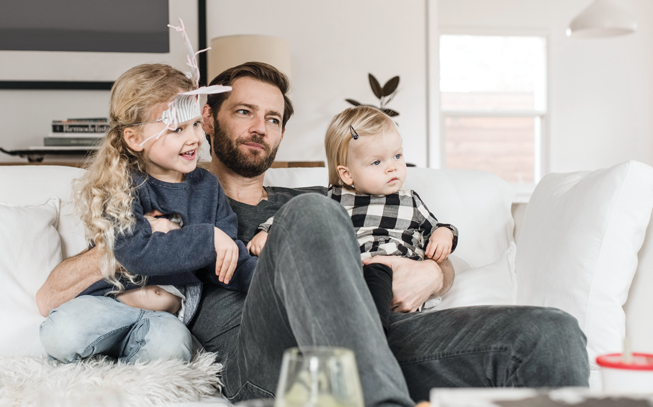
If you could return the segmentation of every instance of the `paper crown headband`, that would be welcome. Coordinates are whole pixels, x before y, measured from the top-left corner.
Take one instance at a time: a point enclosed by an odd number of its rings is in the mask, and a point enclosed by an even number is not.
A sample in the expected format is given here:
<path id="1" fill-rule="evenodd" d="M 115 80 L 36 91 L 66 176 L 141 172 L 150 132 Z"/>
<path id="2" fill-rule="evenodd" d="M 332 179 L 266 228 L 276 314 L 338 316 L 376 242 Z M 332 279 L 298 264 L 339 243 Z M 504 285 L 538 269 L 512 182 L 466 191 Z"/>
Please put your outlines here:
<path id="1" fill-rule="evenodd" d="M 163 130 L 143 141 L 140 145 L 141 147 L 152 138 L 157 139 L 166 131 L 176 129 L 178 124 L 192 119 L 201 116 L 200 102 L 200 95 L 216 94 L 230 91 L 233 89 L 228 86 L 217 85 L 199 88 L 199 83 L 200 73 L 197 62 L 197 54 L 207 51 L 209 48 L 194 52 L 191 44 L 185 32 L 183 21 L 179 18 L 180 27 L 169 25 L 167 26 L 182 33 L 182 38 L 186 47 L 187 55 L 187 64 L 191 69 L 191 78 L 198 89 L 178 94 L 169 102 L 168 109 L 163 112 L 159 119 L 152 122 L 136 123 L 142 124 L 158 122 L 162 122 L 167 125 Z"/>

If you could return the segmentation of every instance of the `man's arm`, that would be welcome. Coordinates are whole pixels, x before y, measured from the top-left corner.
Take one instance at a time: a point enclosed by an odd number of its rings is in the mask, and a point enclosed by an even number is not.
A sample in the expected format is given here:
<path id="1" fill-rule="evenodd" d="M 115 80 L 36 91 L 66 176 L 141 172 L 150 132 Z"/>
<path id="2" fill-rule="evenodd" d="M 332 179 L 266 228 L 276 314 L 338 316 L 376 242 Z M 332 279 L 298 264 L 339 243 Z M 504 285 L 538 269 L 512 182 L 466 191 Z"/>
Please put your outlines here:
<path id="1" fill-rule="evenodd" d="M 417 261 L 397 256 L 377 256 L 363 260 L 364 264 L 379 263 L 389 266 L 393 271 L 393 311 L 400 312 L 414 312 L 429 298 L 445 294 L 453 284 L 455 272 L 449 259 L 443 261 L 439 264 L 432 260 Z"/>
<path id="2" fill-rule="evenodd" d="M 36 294 L 36 300 L 39 311 L 43 316 L 47 316 L 51 310 L 73 299 L 85 289 L 102 278 L 100 270 L 100 255 L 96 248 L 83 251 L 77 255 L 69 258 L 60 263 L 50 274 L 46 281 Z"/>
<path id="3" fill-rule="evenodd" d="M 85 289 L 102 278 L 100 267 L 101 256 L 97 249 L 93 247 L 63 261 L 52 271 L 41 288 L 37 291 L 36 298 L 37 306 L 41 315 L 48 316 L 50 311 L 73 299 Z M 156 210 L 143 216 L 149 222 L 153 233 L 158 232 L 166 233 L 171 230 L 180 229 L 179 225 L 164 218 L 156 218 L 164 214 Z"/>

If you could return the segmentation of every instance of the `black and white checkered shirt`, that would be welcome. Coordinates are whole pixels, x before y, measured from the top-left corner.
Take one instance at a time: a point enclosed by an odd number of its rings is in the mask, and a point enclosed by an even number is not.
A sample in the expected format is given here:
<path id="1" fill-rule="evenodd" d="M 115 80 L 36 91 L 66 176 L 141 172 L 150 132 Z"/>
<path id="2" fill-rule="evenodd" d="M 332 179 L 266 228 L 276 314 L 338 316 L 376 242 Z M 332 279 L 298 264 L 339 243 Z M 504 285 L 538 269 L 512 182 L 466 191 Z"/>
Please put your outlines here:
<path id="1" fill-rule="evenodd" d="M 452 251 L 456 249 L 458 231 L 451 225 L 440 223 L 431 213 L 416 192 L 409 190 L 401 190 L 391 195 L 372 195 L 356 193 L 339 186 L 331 186 L 326 195 L 341 204 L 346 210 L 351 218 L 359 244 L 362 259 L 379 255 L 400 256 L 416 260 L 423 260 L 425 256 L 425 249 L 432 232 L 439 227 L 449 227 L 454 233 Z M 270 218 L 264 223 L 258 228 L 268 232 L 274 220 Z"/>
<path id="2" fill-rule="evenodd" d="M 360 247 L 362 259 L 379 255 L 400 256 L 417 260 L 425 258 L 425 249 L 432 232 L 441 225 L 425 205 L 416 192 L 409 190 L 401 190 L 391 195 L 370 195 L 353 192 L 339 186 L 332 186 L 329 190 L 327 195 L 339 203 L 346 209 L 352 220 Z"/>

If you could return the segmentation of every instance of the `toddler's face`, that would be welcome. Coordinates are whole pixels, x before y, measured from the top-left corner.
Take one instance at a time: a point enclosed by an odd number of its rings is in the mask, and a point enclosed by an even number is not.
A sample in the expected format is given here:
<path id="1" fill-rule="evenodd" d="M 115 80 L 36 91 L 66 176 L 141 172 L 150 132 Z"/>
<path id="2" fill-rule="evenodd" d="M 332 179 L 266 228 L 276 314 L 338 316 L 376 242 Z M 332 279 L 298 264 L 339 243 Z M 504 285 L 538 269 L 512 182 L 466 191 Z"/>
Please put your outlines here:
<path id="1" fill-rule="evenodd" d="M 349 144 L 347 168 L 349 177 L 341 175 L 346 184 L 352 184 L 357 192 L 375 195 L 386 195 L 394 193 L 401 189 L 405 181 L 407 172 L 403 154 L 402 141 L 398 132 L 393 131 L 384 135 L 360 137 L 356 140 L 351 140 Z"/>

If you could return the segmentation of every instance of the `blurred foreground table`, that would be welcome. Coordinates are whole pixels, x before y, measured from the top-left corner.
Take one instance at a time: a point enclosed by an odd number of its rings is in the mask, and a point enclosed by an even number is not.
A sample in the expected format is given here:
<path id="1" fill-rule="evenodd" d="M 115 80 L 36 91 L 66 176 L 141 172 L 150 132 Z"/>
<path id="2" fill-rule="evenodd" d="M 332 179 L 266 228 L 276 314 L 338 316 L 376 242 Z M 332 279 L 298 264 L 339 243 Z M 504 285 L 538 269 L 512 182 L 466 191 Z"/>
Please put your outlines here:
<path id="1" fill-rule="evenodd" d="M 430 395 L 431 407 L 571 407 L 653 407 L 653 388 L 650 394 L 644 395 L 606 395 L 598 391 L 593 391 L 586 388 L 564 388 L 552 390 L 542 389 L 486 389 L 432 389 Z"/>

